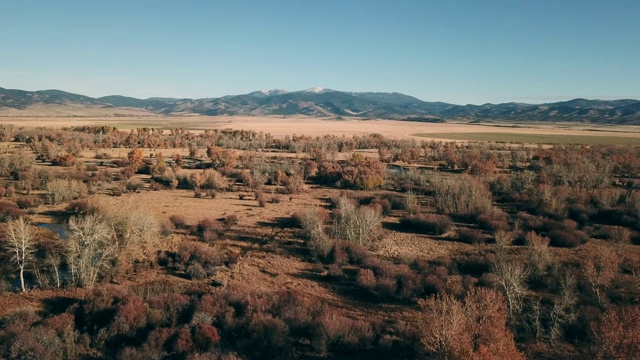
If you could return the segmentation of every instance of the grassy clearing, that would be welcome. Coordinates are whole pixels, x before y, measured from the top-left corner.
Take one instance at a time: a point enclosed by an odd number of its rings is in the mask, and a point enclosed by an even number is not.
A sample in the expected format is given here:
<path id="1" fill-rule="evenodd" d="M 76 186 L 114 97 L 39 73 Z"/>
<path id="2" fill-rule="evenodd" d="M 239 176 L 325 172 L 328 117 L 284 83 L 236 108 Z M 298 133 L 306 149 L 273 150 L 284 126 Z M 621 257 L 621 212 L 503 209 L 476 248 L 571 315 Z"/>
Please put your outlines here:
<path id="1" fill-rule="evenodd" d="M 640 146 L 640 137 L 607 136 L 605 135 L 566 135 L 544 134 L 509 133 L 487 132 L 479 132 L 477 133 L 424 133 L 414 134 L 414 136 L 442 139 L 491 142 L 512 143 L 547 144 L 571 144 L 594 145 L 631 145 Z"/>

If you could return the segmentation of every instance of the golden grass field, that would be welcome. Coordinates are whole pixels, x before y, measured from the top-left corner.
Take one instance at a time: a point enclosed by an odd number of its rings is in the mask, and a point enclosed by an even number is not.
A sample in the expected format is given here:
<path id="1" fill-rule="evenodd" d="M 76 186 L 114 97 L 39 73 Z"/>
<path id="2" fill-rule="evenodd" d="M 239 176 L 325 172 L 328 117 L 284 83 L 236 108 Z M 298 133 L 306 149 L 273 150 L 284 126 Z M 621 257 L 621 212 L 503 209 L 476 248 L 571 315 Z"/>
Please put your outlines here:
<path id="1" fill-rule="evenodd" d="M 547 144 L 556 143 L 640 145 L 640 126 L 616 126 L 573 124 L 506 124 L 427 123 L 387 120 L 365 120 L 354 118 L 341 120 L 300 116 L 292 117 L 212 116 L 188 115 L 164 116 L 150 113 L 139 109 L 91 109 L 67 107 L 49 107 L 26 110 L 0 109 L 0 124 L 10 124 L 29 127 L 65 127 L 87 125 L 103 125 L 114 126 L 122 130 L 144 127 L 152 127 L 166 129 L 178 127 L 196 131 L 231 128 L 269 133 L 278 138 L 293 134 L 318 136 L 328 134 L 349 136 L 378 133 L 390 138 L 406 138 L 457 141 L 476 141 L 542 143 Z"/>

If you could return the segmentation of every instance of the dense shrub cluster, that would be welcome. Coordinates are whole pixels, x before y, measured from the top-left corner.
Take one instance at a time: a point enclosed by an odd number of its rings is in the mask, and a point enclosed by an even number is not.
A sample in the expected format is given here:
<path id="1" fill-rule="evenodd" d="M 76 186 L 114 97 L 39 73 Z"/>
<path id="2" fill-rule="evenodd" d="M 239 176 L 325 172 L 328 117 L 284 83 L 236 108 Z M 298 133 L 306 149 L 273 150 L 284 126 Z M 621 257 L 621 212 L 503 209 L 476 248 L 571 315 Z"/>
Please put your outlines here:
<path id="1" fill-rule="evenodd" d="M 404 217 L 400 219 L 400 224 L 405 228 L 417 232 L 438 235 L 446 234 L 453 226 L 451 219 L 445 215 L 428 214 L 426 215 L 419 215 Z"/>
<path id="2" fill-rule="evenodd" d="M 407 327 L 399 332 L 394 324 L 386 324 L 376 318 L 359 319 L 350 317 L 323 304 L 290 291 L 258 292 L 236 287 L 218 293 L 191 295 L 170 288 L 155 290 L 152 284 L 131 291 L 103 289 L 57 315 L 43 318 L 31 310 L 11 314 L 3 319 L 4 326 L 0 331 L 0 352 L 12 358 L 24 357 L 26 353 L 42 359 L 59 358 L 75 359 L 89 356 L 107 358 L 240 358 L 263 359 L 337 356 L 349 357 L 355 354 L 365 354 L 369 356 L 415 356 L 414 341 L 416 334 Z M 399 336 L 400 342 L 390 340 Z"/>
<path id="3" fill-rule="evenodd" d="M 435 180 L 433 184 L 435 205 L 437 212 L 441 214 L 445 214 L 476 217 L 491 212 L 492 208 L 492 201 L 491 194 L 485 185 L 476 180 L 475 178 L 440 178 Z"/>
<path id="4" fill-rule="evenodd" d="M 362 189 L 366 190 L 380 187 L 384 184 L 386 173 L 386 166 L 376 159 L 364 156 L 361 154 L 356 153 L 345 163 L 326 161 L 319 163 L 317 171 L 315 175 L 315 181 L 321 183 L 345 188 Z"/>

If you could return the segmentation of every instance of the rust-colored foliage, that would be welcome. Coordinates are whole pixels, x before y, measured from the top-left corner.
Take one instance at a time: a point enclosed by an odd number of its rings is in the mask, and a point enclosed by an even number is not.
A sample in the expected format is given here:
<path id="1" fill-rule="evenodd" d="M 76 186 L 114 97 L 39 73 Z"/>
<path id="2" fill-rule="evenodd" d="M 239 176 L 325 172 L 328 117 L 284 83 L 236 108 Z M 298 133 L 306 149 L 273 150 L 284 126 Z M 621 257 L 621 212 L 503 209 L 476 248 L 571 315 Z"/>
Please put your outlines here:
<path id="1" fill-rule="evenodd" d="M 640 334 L 638 330 L 640 327 L 640 308 L 633 306 L 617 310 L 611 310 L 604 315 L 601 320 L 592 324 L 591 328 L 594 338 L 594 354 L 596 359 L 629 359 L 636 358 L 640 352 Z"/>

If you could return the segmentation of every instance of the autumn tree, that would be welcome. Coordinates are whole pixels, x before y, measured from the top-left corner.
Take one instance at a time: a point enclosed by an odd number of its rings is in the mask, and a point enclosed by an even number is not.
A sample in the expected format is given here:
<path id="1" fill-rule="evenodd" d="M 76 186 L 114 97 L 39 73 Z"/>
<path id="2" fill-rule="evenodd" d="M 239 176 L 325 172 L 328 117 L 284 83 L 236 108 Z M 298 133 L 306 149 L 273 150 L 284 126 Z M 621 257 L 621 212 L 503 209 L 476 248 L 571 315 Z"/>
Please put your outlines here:
<path id="1" fill-rule="evenodd" d="M 591 328 L 594 338 L 594 345 L 592 351 L 592 356 L 596 359 L 636 359 L 640 353 L 640 321 L 640 309 L 634 306 L 617 310 L 611 310 L 604 315 L 601 320 L 592 324 Z"/>
<path id="2" fill-rule="evenodd" d="M 238 156 L 235 150 L 231 149 L 223 149 L 217 146 L 209 146 L 207 149 L 207 156 L 211 159 L 213 168 L 230 167 L 235 167 L 237 162 Z"/>
<path id="3" fill-rule="evenodd" d="M 377 159 L 371 158 L 358 153 L 354 153 L 349 160 L 347 164 L 341 171 L 343 186 L 344 187 L 368 190 L 380 187 L 384 184 L 386 173 L 386 165 L 381 162 Z"/>
<path id="4" fill-rule="evenodd" d="M 136 147 L 137 148 L 133 148 L 128 154 L 127 157 L 129 165 L 134 171 L 134 172 L 139 170 L 142 167 L 144 155 L 141 149 Z"/>

